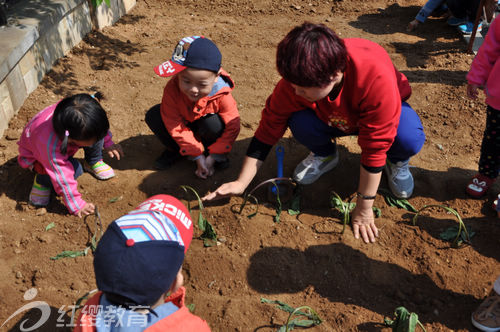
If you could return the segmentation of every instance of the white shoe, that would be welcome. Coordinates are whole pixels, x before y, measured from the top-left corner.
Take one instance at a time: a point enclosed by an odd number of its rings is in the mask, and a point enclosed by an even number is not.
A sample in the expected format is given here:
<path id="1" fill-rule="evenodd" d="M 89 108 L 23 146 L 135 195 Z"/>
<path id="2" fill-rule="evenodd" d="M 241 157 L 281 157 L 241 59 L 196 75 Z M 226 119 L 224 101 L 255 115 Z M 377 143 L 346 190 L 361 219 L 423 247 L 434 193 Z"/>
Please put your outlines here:
<path id="1" fill-rule="evenodd" d="M 412 194 L 414 187 L 414 182 L 413 177 L 409 169 L 409 160 L 403 161 L 398 162 L 394 164 L 387 160 L 385 168 L 386 173 L 388 180 L 389 186 L 393 194 L 398 198 L 409 198 Z"/>
<path id="2" fill-rule="evenodd" d="M 295 168 L 293 176 L 294 180 L 301 184 L 310 184 L 316 181 L 320 176 L 334 168 L 338 164 L 339 158 L 338 152 L 332 155 L 324 157 L 319 156 L 315 156 L 313 152 L 309 152 L 311 153 L 300 163 Z"/>

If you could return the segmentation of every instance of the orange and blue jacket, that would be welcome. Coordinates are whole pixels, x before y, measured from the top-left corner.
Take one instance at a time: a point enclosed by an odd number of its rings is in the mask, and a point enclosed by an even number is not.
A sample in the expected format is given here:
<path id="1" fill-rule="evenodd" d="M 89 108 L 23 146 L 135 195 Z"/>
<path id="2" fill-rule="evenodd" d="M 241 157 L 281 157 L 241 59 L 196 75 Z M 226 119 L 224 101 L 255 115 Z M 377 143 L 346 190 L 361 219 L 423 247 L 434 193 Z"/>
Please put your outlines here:
<path id="1" fill-rule="evenodd" d="M 203 144 L 195 136 L 193 132 L 187 125 L 195 121 L 208 114 L 218 114 L 221 118 L 225 125 L 224 133 L 211 145 L 208 148 L 210 154 L 225 154 L 230 152 L 240 130 L 240 118 L 236 102 L 231 93 L 234 88 L 234 82 L 230 77 L 228 73 L 221 69 L 220 77 L 229 85 L 223 87 L 213 94 L 200 98 L 197 102 L 193 102 L 183 93 L 179 90 L 179 78 L 177 74 L 165 85 L 160 111 L 163 122 L 168 132 L 180 147 L 180 155 L 194 157 L 201 155 L 205 150 Z"/>
<path id="2" fill-rule="evenodd" d="M 185 305 L 185 288 L 181 287 L 178 291 L 168 297 L 165 301 L 165 303 L 170 302 L 177 306 L 179 309 L 170 315 L 161 319 L 161 320 L 150 326 L 145 329 L 144 332 L 163 332 L 167 331 L 186 332 L 209 332 L 211 331 L 206 321 L 192 314 Z M 101 298 L 102 292 L 99 292 L 86 302 L 85 306 L 83 307 L 77 320 L 73 332 L 97 332 L 95 325 L 97 310 L 93 310 L 98 308 Z"/>

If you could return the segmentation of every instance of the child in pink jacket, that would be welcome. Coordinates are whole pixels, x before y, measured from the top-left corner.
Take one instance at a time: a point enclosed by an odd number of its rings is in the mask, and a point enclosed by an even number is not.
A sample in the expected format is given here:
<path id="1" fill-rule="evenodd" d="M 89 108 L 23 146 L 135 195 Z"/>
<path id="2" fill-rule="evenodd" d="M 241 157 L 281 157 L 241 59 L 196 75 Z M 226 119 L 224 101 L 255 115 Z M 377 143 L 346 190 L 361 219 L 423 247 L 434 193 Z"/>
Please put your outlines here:
<path id="1" fill-rule="evenodd" d="M 119 159 L 123 152 L 120 146 L 113 143 L 109 129 L 109 122 L 105 112 L 95 97 L 86 94 L 78 94 L 63 99 L 59 102 L 46 108 L 37 114 L 26 126 L 18 143 L 19 147 L 18 161 L 21 167 L 30 169 L 35 172 L 34 182 L 29 197 L 29 202 L 36 206 L 48 206 L 52 189 L 63 198 L 63 202 L 71 213 L 80 217 L 94 213 L 95 205 L 85 202 L 78 191 L 76 178 L 83 173 L 83 168 L 100 180 L 105 180 L 115 176 L 113 169 L 102 160 L 102 153 L 103 149 L 108 152 L 109 156 Z M 83 146 L 86 159 L 83 167 L 73 156 Z"/>
<path id="2" fill-rule="evenodd" d="M 498 176 L 500 164 L 500 60 L 500 20 L 495 19 L 490 26 L 485 39 L 471 65 L 471 68 L 467 76 L 468 83 L 467 90 L 468 97 L 472 99 L 477 99 L 478 95 L 478 89 L 483 87 L 486 97 L 487 108 L 486 125 L 482 142 L 479 163 L 479 173 L 473 177 L 467 186 L 466 191 L 470 196 L 477 198 L 483 196 L 488 190 Z"/>

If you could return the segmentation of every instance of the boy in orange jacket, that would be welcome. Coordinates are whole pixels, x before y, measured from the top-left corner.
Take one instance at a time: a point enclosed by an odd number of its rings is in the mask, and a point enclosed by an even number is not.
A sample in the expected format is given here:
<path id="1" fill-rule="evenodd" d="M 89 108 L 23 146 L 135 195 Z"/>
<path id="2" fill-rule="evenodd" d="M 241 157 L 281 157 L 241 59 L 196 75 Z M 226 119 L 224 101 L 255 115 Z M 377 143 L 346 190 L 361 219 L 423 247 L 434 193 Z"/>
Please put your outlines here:
<path id="1" fill-rule="evenodd" d="M 183 155 L 196 162 L 197 166 L 195 173 L 198 177 L 205 179 L 213 174 L 216 169 L 223 169 L 229 167 L 227 155 L 231 150 L 232 146 L 240 131 L 240 118 L 236 103 L 231 93 L 234 88 L 234 83 L 227 72 L 221 68 L 222 55 L 216 45 L 210 40 L 201 36 L 184 37 L 177 45 L 170 60 L 163 63 L 154 69 L 157 75 L 164 77 L 174 76 L 165 86 L 161 105 L 154 106 L 146 114 L 145 121 L 153 132 L 166 147 L 162 155 L 156 160 L 154 165 L 156 169 L 167 169 Z"/>
<path id="2" fill-rule="evenodd" d="M 200 318 L 190 313 L 184 302 L 185 290 L 183 286 L 182 264 L 193 235 L 193 225 L 187 208 L 177 199 L 168 195 L 156 195 L 143 202 L 137 209 L 113 221 L 104 234 L 97 247 L 94 258 L 94 269 L 99 292 L 87 301 L 80 314 L 74 332 L 126 332 L 189 331 L 205 332 L 210 331 L 208 324 Z"/>

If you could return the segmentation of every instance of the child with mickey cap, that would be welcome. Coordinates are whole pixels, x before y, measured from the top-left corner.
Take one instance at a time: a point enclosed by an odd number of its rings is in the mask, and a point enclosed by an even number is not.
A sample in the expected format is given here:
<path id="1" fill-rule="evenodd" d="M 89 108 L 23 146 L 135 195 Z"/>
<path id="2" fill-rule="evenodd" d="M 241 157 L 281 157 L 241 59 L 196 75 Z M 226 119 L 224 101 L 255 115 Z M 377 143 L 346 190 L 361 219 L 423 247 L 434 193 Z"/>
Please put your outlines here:
<path id="1" fill-rule="evenodd" d="M 80 314 L 74 332 L 120 332 L 195 331 L 199 332 L 210 331 L 208 324 L 200 318 L 190 313 L 184 303 L 185 291 L 183 286 L 182 264 L 193 235 L 193 224 L 187 209 L 180 201 L 170 195 L 156 195 L 141 203 L 137 209 L 119 218 L 111 223 L 98 244 L 94 258 L 94 267 L 97 286 L 100 291 L 87 301 Z"/>
<path id="2" fill-rule="evenodd" d="M 161 170 L 167 169 L 183 155 L 196 162 L 197 166 L 195 173 L 198 177 L 205 179 L 213 174 L 216 169 L 223 169 L 229 167 L 227 156 L 240 131 L 240 118 L 236 102 L 231 93 L 234 88 L 234 82 L 226 71 L 221 68 L 222 55 L 216 45 L 210 40 L 201 36 L 192 36 L 181 39 L 175 48 L 171 59 L 154 68 L 156 74 L 162 77 L 172 77 L 165 87 L 161 104 L 152 107 L 146 114 L 145 121 L 153 132 L 160 140 L 166 148 L 162 155 L 156 159 L 154 167 Z"/>

